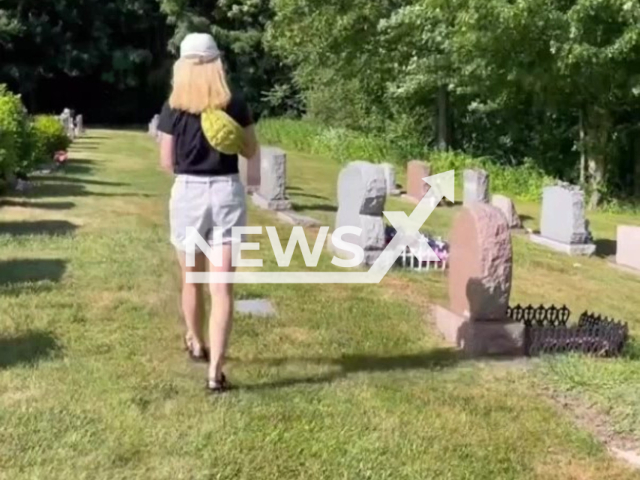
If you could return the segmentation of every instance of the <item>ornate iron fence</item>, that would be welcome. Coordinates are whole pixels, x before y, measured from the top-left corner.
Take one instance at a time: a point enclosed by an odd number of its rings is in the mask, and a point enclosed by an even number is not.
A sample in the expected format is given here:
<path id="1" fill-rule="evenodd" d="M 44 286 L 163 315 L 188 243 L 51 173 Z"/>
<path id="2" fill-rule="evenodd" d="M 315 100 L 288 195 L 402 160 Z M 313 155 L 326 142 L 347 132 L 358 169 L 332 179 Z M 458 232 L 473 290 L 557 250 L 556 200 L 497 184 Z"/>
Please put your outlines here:
<path id="1" fill-rule="evenodd" d="M 620 356 L 629 337 L 628 324 L 594 313 L 584 312 L 580 317 L 577 324 L 569 325 L 571 311 L 565 306 L 559 307 L 541 305 L 537 307 L 530 305 L 525 307 L 519 305 L 508 308 L 508 316 L 513 320 L 525 325 L 525 353 L 530 356 L 569 352 L 580 352 L 596 356 L 607 357 Z"/>

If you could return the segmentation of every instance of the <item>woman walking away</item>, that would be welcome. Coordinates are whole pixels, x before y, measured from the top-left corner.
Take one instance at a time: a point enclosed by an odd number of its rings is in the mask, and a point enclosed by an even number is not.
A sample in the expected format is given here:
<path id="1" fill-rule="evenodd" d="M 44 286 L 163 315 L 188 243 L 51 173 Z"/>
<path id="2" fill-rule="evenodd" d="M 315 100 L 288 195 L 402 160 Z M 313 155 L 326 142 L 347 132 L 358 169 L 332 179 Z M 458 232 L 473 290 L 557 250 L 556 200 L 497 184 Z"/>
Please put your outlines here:
<path id="1" fill-rule="evenodd" d="M 232 228 L 246 225 L 246 209 L 244 189 L 238 177 L 238 153 L 247 158 L 253 158 L 258 149 L 251 112 L 240 95 L 230 91 L 221 59 L 221 54 L 212 36 L 205 34 L 189 34 L 181 45 L 180 59 L 175 63 L 171 96 L 161 113 L 158 129 L 162 133 L 160 143 L 162 168 L 176 175 L 170 202 L 171 240 L 177 251 L 182 273 L 182 308 L 187 331 L 184 341 L 190 357 L 195 361 L 209 361 L 207 389 L 213 393 L 221 393 L 229 387 L 222 369 L 232 324 L 233 306 L 233 291 L 231 283 L 211 283 L 212 308 L 209 323 L 209 346 L 207 349 L 203 336 L 203 303 L 202 285 L 186 283 L 186 273 L 206 271 L 207 263 L 204 253 L 196 249 L 194 267 L 187 266 L 187 228 L 194 228 L 213 250 L 216 262 L 209 265 L 209 270 L 214 273 L 232 272 Z"/>

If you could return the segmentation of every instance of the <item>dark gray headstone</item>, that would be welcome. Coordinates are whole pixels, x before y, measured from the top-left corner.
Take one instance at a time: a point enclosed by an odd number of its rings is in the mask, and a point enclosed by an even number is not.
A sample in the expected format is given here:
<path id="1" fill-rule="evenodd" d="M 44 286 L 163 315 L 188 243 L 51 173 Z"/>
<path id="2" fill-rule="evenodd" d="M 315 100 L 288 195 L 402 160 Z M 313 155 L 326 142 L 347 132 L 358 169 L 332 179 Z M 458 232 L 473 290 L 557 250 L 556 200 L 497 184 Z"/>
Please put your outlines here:
<path id="1" fill-rule="evenodd" d="M 343 235 L 343 240 L 361 247 L 365 250 L 365 264 L 372 264 L 378 257 L 386 245 L 383 211 L 386 200 L 387 184 L 383 168 L 378 165 L 360 161 L 351 163 L 341 171 L 338 182 L 338 201 L 339 205 L 336 220 L 336 229 L 346 226 L 354 226 L 362 229 L 362 233 L 359 237 L 355 235 Z"/>
<path id="2" fill-rule="evenodd" d="M 463 171 L 464 189 L 464 197 L 463 202 L 466 207 L 474 203 L 489 203 L 490 187 L 490 177 L 487 171 L 479 169 L 468 169 Z"/>
<path id="3" fill-rule="evenodd" d="M 262 208 L 279 211 L 291 209 L 291 204 L 286 195 L 286 154 L 283 150 L 273 147 L 262 147 L 261 152 L 260 179 L 260 190 L 252 197 L 256 205 Z"/>
<path id="4" fill-rule="evenodd" d="M 541 225 L 541 236 L 559 242 L 567 244 L 584 244 L 590 242 L 591 236 L 588 230 L 584 212 L 585 206 L 583 190 L 576 186 L 565 184 L 543 188 L 543 199 Z"/>

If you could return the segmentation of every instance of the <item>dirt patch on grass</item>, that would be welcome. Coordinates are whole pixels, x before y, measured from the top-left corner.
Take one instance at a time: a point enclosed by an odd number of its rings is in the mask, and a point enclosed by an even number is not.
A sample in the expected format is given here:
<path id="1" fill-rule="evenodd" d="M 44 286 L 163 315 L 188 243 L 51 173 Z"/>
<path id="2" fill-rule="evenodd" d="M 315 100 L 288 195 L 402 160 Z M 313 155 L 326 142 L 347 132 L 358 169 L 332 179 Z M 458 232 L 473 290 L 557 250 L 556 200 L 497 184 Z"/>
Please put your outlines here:
<path id="1" fill-rule="evenodd" d="M 600 463 L 596 464 L 592 461 L 568 458 L 568 456 L 558 454 L 547 457 L 544 464 L 536 466 L 535 472 L 538 479 L 543 480 L 550 480 L 554 479 L 563 480 L 604 480 L 606 479 L 617 480 L 637 478 L 632 472 L 614 462 Z"/>
<path id="2" fill-rule="evenodd" d="M 554 390 L 548 385 L 540 389 L 558 410 L 561 415 L 568 416 L 582 429 L 590 433 L 600 442 L 604 445 L 613 456 L 631 465 L 640 470 L 640 441 L 636 438 L 616 432 L 609 416 L 598 410 L 595 406 L 587 404 L 585 400 L 571 394 Z"/>

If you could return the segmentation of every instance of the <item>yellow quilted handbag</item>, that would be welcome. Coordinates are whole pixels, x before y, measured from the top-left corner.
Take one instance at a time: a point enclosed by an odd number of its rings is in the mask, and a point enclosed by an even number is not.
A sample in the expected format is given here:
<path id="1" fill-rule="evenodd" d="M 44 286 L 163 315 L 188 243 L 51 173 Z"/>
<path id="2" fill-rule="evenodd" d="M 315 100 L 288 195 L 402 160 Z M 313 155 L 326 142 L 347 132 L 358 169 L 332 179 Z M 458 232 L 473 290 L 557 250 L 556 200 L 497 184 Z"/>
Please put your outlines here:
<path id="1" fill-rule="evenodd" d="M 211 146 L 220 152 L 228 155 L 239 154 L 242 149 L 244 141 L 244 130 L 235 120 L 222 110 L 216 109 L 209 109 L 201 114 L 201 125 L 204 134 Z"/>

